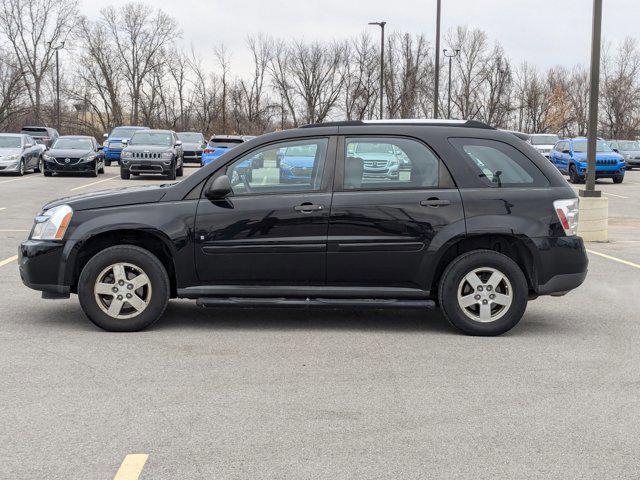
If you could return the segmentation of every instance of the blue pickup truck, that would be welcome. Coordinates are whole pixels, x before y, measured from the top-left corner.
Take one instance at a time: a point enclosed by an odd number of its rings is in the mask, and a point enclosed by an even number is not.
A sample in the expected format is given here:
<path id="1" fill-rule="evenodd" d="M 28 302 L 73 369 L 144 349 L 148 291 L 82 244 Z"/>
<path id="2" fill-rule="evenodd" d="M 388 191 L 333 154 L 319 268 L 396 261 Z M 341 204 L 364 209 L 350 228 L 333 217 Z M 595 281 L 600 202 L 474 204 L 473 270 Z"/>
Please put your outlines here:
<path id="1" fill-rule="evenodd" d="M 135 132 L 141 130 L 148 130 L 148 127 L 132 126 L 120 126 L 113 129 L 110 134 L 104 134 L 105 141 L 103 150 L 105 158 L 105 166 L 110 166 L 112 161 L 119 162 L 120 160 L 121 152 L 123 148 L 123 141 L 129 141 Z"/>
<path id="2" fill-rule="evenodd" d="M 557 142 L 549 154 L 549 159 L 561 173 L 567 174 L 571 183 L 577 184 L 585 181 L 587 166 L 587 139 L 582 137 L 570 139 L 564 139 Z M 596 178 L 611 178 L 614 183 L 623 183 L 626 165 L 624 158 L 613 150 L 604 140 L 598 140 L 596 150 Z"/>

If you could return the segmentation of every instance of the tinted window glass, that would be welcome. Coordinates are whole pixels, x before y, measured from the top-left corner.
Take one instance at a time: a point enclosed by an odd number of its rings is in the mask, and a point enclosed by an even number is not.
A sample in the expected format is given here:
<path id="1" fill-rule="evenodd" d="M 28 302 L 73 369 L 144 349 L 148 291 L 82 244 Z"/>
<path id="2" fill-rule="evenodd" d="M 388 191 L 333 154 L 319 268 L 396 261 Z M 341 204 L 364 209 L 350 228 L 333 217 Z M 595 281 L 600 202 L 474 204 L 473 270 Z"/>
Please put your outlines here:
<path id="1" fill-rule="evenodd" d="M 60 149 L 85 150 L 89 150 L 93 149 L 93 143 L 91 139 L 83 138 L 69 138 L 61 137 L 54 143 L 52 148 Z"/>
<path id="2" fill-rule="evenodd" d="M 320 190 L 328 142 L 327 138 L 296 141 L 283 142 L 258 149 L 238 159 L 228 167 L 226 172 L 231 182 L 234 194 L 239 195 L 267 193 L 281 193 Z"/>
<path id="3" fill-rule="evenodd" d="M 17 136 L 0 136 L 0 148 L 21 148 L 22 144 L 21 143 L 21 137 Z"/>
<path id="4" fill-rule="evenodd" d="M 410 139 L 386 137 L 361 137 L 359 138 L 347 138 L 345 144 L 344 189 L 369 189 L 434 188 L 438 186 L 439 181 L 440 162 L 431 150 L 420 142 Z"/>
<path id="5" fill-rule="evenodd" d="M 454 138 L 449 140 L 463 156 L 463 157 L 473 169 L 484 184 L 493 187 L 543 186 L 548 186 L 549 182 L 533 162 L 513 146 L 499 141 L 481 139 L 461 138 Z"/>

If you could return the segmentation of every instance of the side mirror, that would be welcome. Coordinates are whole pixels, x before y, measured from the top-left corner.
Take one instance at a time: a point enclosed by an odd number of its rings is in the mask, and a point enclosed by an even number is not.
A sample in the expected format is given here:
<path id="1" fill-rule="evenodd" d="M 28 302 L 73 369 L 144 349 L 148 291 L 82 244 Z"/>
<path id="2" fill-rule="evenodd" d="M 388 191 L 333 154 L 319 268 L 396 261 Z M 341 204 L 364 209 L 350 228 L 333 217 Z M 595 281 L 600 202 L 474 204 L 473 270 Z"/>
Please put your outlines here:
<path id="1" fill-rule="evenodd" d="M 182 146 L 183 142 L 181 140 L 177 140 L 175 144 L 175 146 Z"/>
<path id="2" fill-rule="evenodd" d="M 34 144 L 28 143 L 23 147 L 27 148 L 31 148 L 35 145 Z"/>
<path id="3" fill-rule="evenodd" d="M 226 197 L 232 193 L 232 189 L 230 181 L 228 175 L 221 175 L 213 181 L 205 192 L 205 196 L 209 199 L 222 199 Z"/>
<path id="4" fill-rule="evenodd" d="M 120 142 L 125 146 L 128 145 L 129 141 L 128 139 L 124 139 Z"/>
<path id="5" fill-rule="evenodd" d="M 613 150 L 615 153 L 619 153 L 619 149 L 615 148 L 613 148 Z"/>
<path id="6" fill-rule="evenodd" d="M 109 134 L 108 133 L 104 133 L 103 136 L 103 138 L 107 139 L 109 136 Z"/>
<path id="7" fill-rule="evenodd" d="M 105 148 L 104 147 L 103 145 L 99 145 L 97 148 L 97 151 L 101 151 Z"/>

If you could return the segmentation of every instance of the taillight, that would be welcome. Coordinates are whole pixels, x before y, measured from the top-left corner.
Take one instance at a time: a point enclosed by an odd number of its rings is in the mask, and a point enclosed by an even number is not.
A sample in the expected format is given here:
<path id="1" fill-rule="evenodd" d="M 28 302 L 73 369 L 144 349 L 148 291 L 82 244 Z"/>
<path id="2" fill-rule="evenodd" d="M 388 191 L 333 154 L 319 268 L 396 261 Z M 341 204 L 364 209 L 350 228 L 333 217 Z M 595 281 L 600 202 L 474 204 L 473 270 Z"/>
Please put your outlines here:
<path id="1" fill-rule="evenodd" d="M 215 150 L 216 149 L 206 148 L 205 148 L 203 152 L 206 153 L 213 153 Z"/>
<path id="2" fill-rule="evenodd" d="M 569 199 L 557 200 L 553 202 L 554 209 L 562 226 L 564 231 L 567 236 L 575 235 L 577 230 L 578 220 L 578 198 Z"/>

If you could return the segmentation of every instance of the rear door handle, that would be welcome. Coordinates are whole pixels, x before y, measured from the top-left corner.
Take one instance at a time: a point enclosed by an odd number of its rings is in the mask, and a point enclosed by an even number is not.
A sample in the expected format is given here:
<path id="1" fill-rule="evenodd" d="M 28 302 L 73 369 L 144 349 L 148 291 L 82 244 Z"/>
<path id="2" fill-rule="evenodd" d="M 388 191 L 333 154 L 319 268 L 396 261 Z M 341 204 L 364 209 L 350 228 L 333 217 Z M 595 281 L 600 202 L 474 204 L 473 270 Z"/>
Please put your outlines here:
<path id="1" fill-rule="evenodd" d="M 309 203 L 304 203 L 302 204 L 294 207 L 294 210 L 304 213 L 310 213 L 314 211 L 320 211 L 324 209 L 324 205 L 317 205 Z"/>
<path id="2" fill-rule="evenodd" d="M 421 201 L 420 204 L 422 206 L 435 207 L 446 206 L 451 204 L 450 200 L 444 199 L 433 198 L 429 198 L 429 199 Z"/>

